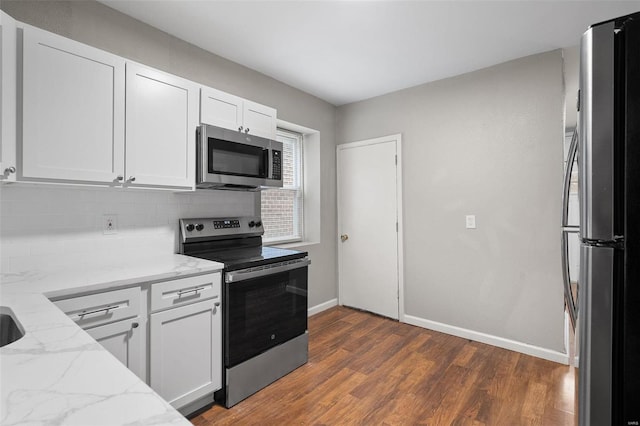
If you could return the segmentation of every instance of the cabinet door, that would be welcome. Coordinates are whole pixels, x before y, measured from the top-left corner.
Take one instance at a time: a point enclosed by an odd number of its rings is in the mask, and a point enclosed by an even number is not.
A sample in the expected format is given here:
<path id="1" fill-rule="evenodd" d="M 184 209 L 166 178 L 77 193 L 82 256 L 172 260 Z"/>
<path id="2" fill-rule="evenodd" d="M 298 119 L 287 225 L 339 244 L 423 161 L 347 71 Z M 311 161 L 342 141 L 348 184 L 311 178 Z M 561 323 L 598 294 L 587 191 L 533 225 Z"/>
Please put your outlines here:
<path id="1" fill-rule="evenodd" d="M 244 111 L 243 115 L 244 119 L 244 127 L 247 133 L 275 140 L 276 136 L 276 129 L 277 125 L 276 118 L 276 110 L 272 108 L 249 101 L 244 100 Z"/>
<path id="2" fill-rule="evenodd" d="M 159 394 L 176 408 L 180 408 L 221 388 L 222 365 L 221 360 L 221 312 L 212 299 L 150 315 L 150 343 L 149 347 L 150 377 L 150 386 Z"/>
<path id="3" fill-rule="evenodd" d="M 114 55 L 33 27 L 25 25 L 23 44 L 23 76 L 22 161 L 21 176 L 28 178 L 99 182 L 116 182 L 117 176 L 123 174 L 124 130 L 124 60 Z"/>
<path id="4" fill-rule="evenodd" d="M 108 351 L 113 355 L 140 378 L 144 381 L 146 379 L 142 360 L 145 355 L 144 339 L 142 337 L 144 328 L 137 317 L 132 319 L 125 320 L 84 330 L 89 334 Z"/>
<path id="5" fill-rule="evenodd" d="M 126 108 L 126 179 L 128 184 L 179 187 L 193 189 L 195 184 L 195 157 L 196 129 L 198 118 L 198 100 L 199 86 L 192 82 L 166 73 L 131 63 L 127 63 Z"/>
<path id="6" fill-rule="evenodd" d="M 201 123 L 238 131 L 243 124 L 243 100 L 236 96 L 217 90 L 210 88 L 201 88 L 201 115 L 200 119 Z"/>
<path id="7" fill-rule="evenodd" d="M 17 56 L 17 34 L 16 21 L 4 12 L 0 11 L 0 107 L 0 177 L 0 181 L 14 181 L 16 174 L 16 109 L 17 105 L 16 98 L 16 89 L 17 82 L 16 78 Z"/>

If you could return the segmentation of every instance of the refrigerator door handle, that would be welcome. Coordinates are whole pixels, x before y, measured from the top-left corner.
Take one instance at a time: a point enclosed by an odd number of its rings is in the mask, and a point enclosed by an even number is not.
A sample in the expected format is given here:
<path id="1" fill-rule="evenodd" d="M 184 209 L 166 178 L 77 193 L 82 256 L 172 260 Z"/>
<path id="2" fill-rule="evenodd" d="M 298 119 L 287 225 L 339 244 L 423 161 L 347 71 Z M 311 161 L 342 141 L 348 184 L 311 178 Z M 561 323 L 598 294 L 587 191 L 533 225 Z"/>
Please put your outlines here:
<path id="1" fill-rule="evenodd" d="M 575 329 L 576 324 L 578 307 L 571 288 L 570 275 L 568 257 L 569 233 L 579 233 L 579 227 L 575 226 L 570 226 L 568 223 L 569 199 L 570 194 L 571 176 L 578 146 L 578 131 L 576 127 L 573 133 L 568 153 L 567 164 L 565 171 L 563 186 L 562 211 L 562 245 L 561 249 L 563 273 L 564 297 L 571 322 L 572 327 Z"/>
<path id="2" fill-rule="evenodd" d="M 569 227 L 568 220 L 569 200 L 570 184 L 574 161 L 575 162 L 578 145 L 578 131 L 576 127 L 573 133 L 568 153 L 567 164 L 564 176 L 563 185 L 562 214 L 562 228 Z"/>

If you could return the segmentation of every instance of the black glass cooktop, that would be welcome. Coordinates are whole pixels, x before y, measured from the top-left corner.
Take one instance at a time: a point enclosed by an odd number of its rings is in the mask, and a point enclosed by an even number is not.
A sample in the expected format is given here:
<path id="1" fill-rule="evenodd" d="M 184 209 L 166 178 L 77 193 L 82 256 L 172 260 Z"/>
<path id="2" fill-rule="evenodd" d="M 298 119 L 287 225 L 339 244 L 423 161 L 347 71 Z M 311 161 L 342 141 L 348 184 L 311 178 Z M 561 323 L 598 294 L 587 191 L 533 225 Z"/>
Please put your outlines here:
<path id="1" fill-rule="evenodd" d="M 225 271 L 230 271 L 263 265 L 306 257 L 308 253 L 301 251 L 264 246 L 247 247 L 236 249 L 229 249 L 217 251 L 190 253 L 189 255 L 196 257 L 219 262 L 225 264 Z"/>

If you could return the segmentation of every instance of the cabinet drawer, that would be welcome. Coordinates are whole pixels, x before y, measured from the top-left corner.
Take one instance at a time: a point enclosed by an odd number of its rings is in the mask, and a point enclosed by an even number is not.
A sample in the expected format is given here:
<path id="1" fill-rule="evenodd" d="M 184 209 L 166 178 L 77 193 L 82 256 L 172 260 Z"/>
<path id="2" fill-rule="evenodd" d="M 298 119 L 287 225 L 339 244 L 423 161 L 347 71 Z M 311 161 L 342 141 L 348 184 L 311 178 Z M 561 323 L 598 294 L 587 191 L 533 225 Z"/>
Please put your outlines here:
<path id="1" fill-rule="evenodd" d="M 151 286 L 151 311 L 155 311 L 159 310 L 183 305 L 211 298 L 221 298 L 220 293 L 221 273 L 218 272 L 210 274 L 202 275 L 158 283 Z"/>
<path id="2" fill-rule="evenodd" d="M 140 288 L 138 287 L 124 289 L 60 300 L 54 302 L 60 309 L 79 325 L 83 328 L 87 328 L 124 319 L 138 316 L 140 313 Z"/>

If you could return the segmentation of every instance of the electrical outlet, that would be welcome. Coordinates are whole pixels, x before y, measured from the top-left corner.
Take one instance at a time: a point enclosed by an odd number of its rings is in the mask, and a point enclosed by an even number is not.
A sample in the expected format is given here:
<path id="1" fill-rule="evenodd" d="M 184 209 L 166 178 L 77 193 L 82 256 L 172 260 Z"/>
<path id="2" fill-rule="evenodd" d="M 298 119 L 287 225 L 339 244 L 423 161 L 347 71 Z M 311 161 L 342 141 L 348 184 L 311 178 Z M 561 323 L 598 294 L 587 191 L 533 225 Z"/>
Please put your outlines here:
<path id="1" fill-rule="evenodd" d="M 475 215 L 466 215 L 466 228 L 469 229 L 476 229 L 476 219 Z"/>
<path id="2" fill-rule="evenodd" d="M 117 234 L 117 215 L 105 214 L 103 217 L 103 234 L 106 235 L 110 235 Z"/>

